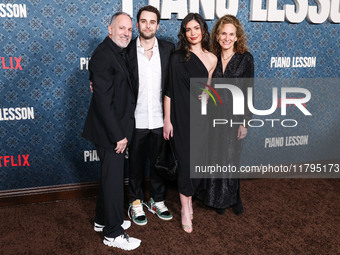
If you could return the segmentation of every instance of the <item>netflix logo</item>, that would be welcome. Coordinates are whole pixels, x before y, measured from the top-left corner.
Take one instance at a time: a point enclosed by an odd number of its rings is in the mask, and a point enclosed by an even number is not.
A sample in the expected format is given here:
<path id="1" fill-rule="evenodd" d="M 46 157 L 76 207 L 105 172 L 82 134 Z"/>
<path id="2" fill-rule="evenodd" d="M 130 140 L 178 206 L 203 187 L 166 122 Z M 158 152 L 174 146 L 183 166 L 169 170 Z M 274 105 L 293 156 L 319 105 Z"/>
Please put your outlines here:
<path id="1" fill-rule="evenodd" d="M 24 166 L 30 166 L 29 161 L 28 163 L 29 154 L 27 154 L 25 155 L 5 156 L 0 156 L 0 168 L 3 167 L 7 167 Z"/>
<path id="2" fill-rule="evenodd" d="M 11 69 L 18 70 L 16 69 L 23 70 L 21 65 L 20 63 L 22 58 L 20 56 L 19 58 L 15 57 L 0 57 L 0 65 L 4 70 L 9 69 Z"/>

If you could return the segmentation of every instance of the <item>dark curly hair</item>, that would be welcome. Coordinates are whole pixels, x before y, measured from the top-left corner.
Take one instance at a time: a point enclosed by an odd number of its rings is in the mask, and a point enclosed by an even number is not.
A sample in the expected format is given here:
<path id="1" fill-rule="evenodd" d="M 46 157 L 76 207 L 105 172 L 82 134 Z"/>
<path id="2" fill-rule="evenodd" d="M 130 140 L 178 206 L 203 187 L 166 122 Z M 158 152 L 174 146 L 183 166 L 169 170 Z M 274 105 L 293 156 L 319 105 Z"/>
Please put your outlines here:
<path id="1" fill-rule="evenodd" d="M 211 43 L 210 48 L 211 52 L 217 55 L 221 52 L 221 47 L 218 41 L 218 38 L 224 25 L 227 24 L 233 24 L 236 28 L 236 34 L 237 40 L 234 45 L 235 52 L 238 53 L 242 54 L 246 51 L 249 51 L 246 44 L 246 38 L 242 24 L 240 22 L 235 16 L 231 15 L 224 15 L 224 16 L 218 19 L 213 28 L 211 34 Z"/>
<path id="2" fill-rule="evenodd" d="M 187 39 L 186 36 L 186 27 L 189 22 L 193 20 L 194 20 L 199 23 L 201 29 L 202 35 L 202 39 L 201 44 L 203 49 L 208 51 L 209 49 L 210 35 L 209 33 L 207 24 L 203 18 L 197 13 L 189 13 L 182 21 L 181 23 L 180 30 L 178 34 L 179 42 L 176 50 L 180 50 L 185 52 L 185 62 L 187 62 L 190 58 L 190 44 Z"/>

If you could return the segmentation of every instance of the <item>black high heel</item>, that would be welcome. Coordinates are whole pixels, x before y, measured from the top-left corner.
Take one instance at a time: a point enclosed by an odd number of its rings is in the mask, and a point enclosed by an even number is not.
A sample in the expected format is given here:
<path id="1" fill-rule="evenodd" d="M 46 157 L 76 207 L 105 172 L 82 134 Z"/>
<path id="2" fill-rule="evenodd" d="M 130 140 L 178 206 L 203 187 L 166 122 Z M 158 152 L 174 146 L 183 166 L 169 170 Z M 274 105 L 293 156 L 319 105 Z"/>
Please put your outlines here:
<path id="1" fill-rule="evenodd" d="M 239 216 L 239 215 L 243 214 L 244 210 L 243 205 L 241 200 L 239 200 L 239 202 L 233 206 L 232 205 L 232 209 L 235 214 L 235 215 Z"/>
<path id="2" fill-rule="evenodd" d="M 225 214 L 226 210 L 226 208 L 221 208 L 223 209 L 217 208 L 216 207 L 215 212 L 220 215 L 221 215 Z"/>

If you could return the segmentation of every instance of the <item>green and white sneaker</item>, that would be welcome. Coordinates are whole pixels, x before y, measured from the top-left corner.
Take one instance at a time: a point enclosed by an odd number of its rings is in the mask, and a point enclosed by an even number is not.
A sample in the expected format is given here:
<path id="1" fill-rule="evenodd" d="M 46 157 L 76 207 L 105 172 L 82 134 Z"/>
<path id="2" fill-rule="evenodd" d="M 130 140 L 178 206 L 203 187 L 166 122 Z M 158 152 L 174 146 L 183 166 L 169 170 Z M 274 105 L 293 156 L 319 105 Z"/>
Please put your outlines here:
<path id="1" fill-rule="evenodd" d="M 170 213 L 168 209 L 165 205 L 164 201 L 156 202 L 154 202 L 153 198 L 150 198 L 150 200 L 148 204 L 148 210 L 154 214 L 157 214 L 158 217 L 163 220 L 171 220 L 173 217 L 171 213 Z"/>
<path id="2" fill-rule="evenodd" d="M 147 223 L 147 219 L 144 211 L 143 208 L 144 202 L 138 199 L 129 204 L 128 215 L 130 219 L 132 219 L 133 222 L 138 225 L 146 225 Z"/>

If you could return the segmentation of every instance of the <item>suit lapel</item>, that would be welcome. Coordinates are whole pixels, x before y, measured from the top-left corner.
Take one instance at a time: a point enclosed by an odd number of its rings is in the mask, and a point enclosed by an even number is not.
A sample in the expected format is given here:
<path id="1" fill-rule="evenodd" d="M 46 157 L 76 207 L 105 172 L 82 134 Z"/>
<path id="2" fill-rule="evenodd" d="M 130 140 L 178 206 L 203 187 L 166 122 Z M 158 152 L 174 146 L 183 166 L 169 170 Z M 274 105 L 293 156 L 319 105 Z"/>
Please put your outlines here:
<path id="1" fill-rule="evenodd" d="M 139 78 L 138 67 L 137 48 L 137 39 L 135 39 L 130 43 L 128 51 L 128 60 L 130 64 L 131 71 L 133 80 L 133 86 L 136 97 L 137 97 L 139 88 Z"/>
<path id="2" fill-rule="evenodd" d="M 166 73 L 165 67 L 166 67 L 165 61 L 168 61 L 166 54 L 165 48 L 161 40 L 158 40 L 158 44 L 160 57 L 161 67 L 161 83 L 162 91 L 164 91 L 164 81 L 165 77 L 164 76 Z"/>
<path id="3" fill-rule="evenodd" d="M 117 54 L 112 41 L 109 37 L 106 37 L 105 42 L 106 40 L 106 44 L 110 47 L 114 54 L 113 54 L 115 58 L 114 59 L 117 64 L 126 76 L 128 81 L 128 83 L 132 91 L 133 91 L 132 81 L 131 83 L 131 81 L 129 72 L 125 64 L 123 66 L 117 58 L 116 54 Z"/>

